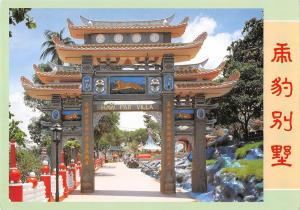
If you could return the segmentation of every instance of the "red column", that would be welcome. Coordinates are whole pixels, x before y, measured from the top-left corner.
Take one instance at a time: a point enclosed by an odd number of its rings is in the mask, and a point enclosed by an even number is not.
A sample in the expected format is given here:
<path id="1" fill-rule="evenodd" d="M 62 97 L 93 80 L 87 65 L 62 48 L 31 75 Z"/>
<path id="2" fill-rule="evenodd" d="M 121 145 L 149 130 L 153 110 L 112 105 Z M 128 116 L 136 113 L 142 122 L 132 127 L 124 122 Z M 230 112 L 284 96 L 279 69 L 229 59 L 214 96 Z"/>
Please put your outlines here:
<path id="1" fill-rule="evenodd" d="M 62 149 L 61 154 L 61 159 L 59 167 L 59 176 L 60 174 L 63 180 L 64 194 L 65 199 L 67 196 L 68 198 L 69 192 L 69 190 L 67 184 L 67 178 L 66 165 L 64 163 L 64 153 Z"/>
<path id="2" fill-rule="evenodd" d="M 44 160 L 42 164 L 44 165 L 41 168 L 41 173 L 40 180 L 43 181 L 46 189 L 45 190 L 45 195 L 49 202 L 55 201 L 54 200 L 54 199 L 52 195 L 51 188 L 51 181 L 50 168 L 48 164 L 48 161 Z"/>
<path id="3" fill-rule="evenodd" d="M 14 202 L 19 202 L 23 201 L 23 187 L 20 179 L 21 177 L 21 172 L 17 169 L 16 164 L 16 154 L 15 141 L 13 138 L 10 142 L 10 161 L 9 180 L 9 199 Z"/>

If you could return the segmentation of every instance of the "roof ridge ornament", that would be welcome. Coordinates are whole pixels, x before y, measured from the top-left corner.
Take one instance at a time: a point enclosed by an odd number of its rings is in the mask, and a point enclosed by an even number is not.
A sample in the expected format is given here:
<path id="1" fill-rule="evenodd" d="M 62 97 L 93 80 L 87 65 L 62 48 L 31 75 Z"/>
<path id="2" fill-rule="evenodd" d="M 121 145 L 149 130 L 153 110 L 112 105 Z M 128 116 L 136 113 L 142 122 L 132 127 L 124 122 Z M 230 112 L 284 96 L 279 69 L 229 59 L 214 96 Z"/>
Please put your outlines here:
<path id="1" fill-rule="evenodd" d="M 58 36 L 56 35 L 58 34 L 53 34 L 51 37 L 53 42 L 54 42 L 55 45 L 63 45 L 65 44 L 61 41 L 63 40 L 60 40 Z"/>
<path id="2" fill-rule="evenodd" d="M 67 20 L 68 25 L 74 25 L 74 24 L 68 17 Z"/>
<path id="3" fill-rule="evenodd" d="M 180 23 L 179 25 L 183 24 L 187 24 L 189 20 L 189 17 L 187 15 Z"/>
<path id="4" fill-rule="evenodd" d="M 168 25 L 171 23 L 175 16 L 175 14 L 165 18 L 159 19 L 149 20 L 145 20 L 119 21 L 108 21 L 94 20 L 84 17 L 80 15 L 81 22 L 85 25 L 92 26 L 114 26 L 119 25 L 123 26 L 130 25 Z M 68 18 L 68 23 L 70 23 L 71 25 L 75 25 L 69 20 Z M 186 18 L 182 21 L 182 22 L 186 21 Z"/>
<path id="5" fill-rule="evenodd" d="M 207 59 L 199 63 L 199 65 L 203 68 L 207 63 L 209 59 L 208 57 Z"/>
<path id="6" fill-rule="evenodd" d="M 28 79 L 24 76 L 21 76 L 21 82 L 23 85 L 24 86 L 33 86 L 33 83 Z"/>
<path id="7" fill-rule="evenodd" d="M 33 68 L 35 71 L 35 73 L 39 74 L 37 73 L 41 73 L 41 71 L 39 67 L 37 66 L 39 65 L 33 64 Z"/>
<path id="8" fill-rule="evenodd" d="M 202 33 L 195 38 L 193 42 L 194 43 L 200 43 L 204 42 L 204 41 L 207 37 L 208 36 L 207 32 L 204 32 Z"/>

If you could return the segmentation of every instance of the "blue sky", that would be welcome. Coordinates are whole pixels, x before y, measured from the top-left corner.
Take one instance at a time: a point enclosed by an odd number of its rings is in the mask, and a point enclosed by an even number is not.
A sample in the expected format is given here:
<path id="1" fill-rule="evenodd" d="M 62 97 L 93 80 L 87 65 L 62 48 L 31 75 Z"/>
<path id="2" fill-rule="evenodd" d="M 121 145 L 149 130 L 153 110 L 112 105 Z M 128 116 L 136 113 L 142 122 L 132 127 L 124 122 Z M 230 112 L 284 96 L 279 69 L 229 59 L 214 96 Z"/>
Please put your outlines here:
<path id="1" fill-rule="evenodd" d="M 172 23 L 175 24 L 180 22 L 186 15 L 190 18 L 186 33 L 179 39 L 174 40 L 176 41 L 187 42 L 191 41 L 199 34 L 204 31 L 208 31 L 208 37 L 199 53 L 193 61 L 196 62 L 209 58 L 206 68 L 213 68 L 217 66 L 226 54 L 226 49 L 231 42 L 236 39 L 241 37 L 241 31 L 246 21 L 253 17 L 262 18 L 262 10 L 258 9 L 34 9 L 29 13 L 35 20 L 37 24 L 37 28 L 32 30 L 27 29 L 23 23 L 11 27 L 13 36 L 10 40 L 10 58 L 9 62 L 10 66 L 10 99 L 12 106 L 11 110 L 15 112 L 16 118 L 23 121 L 22 128 L 26 129 L 29 119 L 33 116 L 38 116 L 39 113 L 34 113 L 29 109 L 25 107 L 22 98 L 23 90 L 20 83 L 20 77 L 23 75 L 31 80 L 33 72 L 32 64 L 46 63 L 47 60 L 41 61 L 39 58 L 42 52 L 41 45 L 44 40 L 43 33 L 45 30 L 58 31 L 65 27 L 65 36 L 69 36 L 66 19 L 69 18 L 76 24 L 81 24 L 79 16 L 81 15 L 91 19 L 108 20 L 141 20 L 158 19 L 175 14 L 175 18 Z M 81 39 L 74 42 L 82 43 Z"/>

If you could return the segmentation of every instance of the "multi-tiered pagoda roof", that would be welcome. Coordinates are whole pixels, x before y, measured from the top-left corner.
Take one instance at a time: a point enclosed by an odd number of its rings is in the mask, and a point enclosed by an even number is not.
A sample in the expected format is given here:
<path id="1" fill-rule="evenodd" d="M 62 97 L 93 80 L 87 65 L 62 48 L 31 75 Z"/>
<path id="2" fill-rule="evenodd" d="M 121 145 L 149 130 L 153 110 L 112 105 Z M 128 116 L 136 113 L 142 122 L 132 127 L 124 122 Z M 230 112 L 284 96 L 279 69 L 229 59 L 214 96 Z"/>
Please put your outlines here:
<path id="1" fill-rule="evenodd" d="M 201 33 L 193 42 L 187 43 L 155 43 L 127 44 L 93 44 L 71 45 L 65 45 L 58 37 L 54 37 L 53 39 L 59 56 L 64 62 L 76 64 L 81 64 L 81 60 L 83 55 L 89 55 L 93 56 L 93 64 L 96 65 L 99 63 L 97 58 L 106 57 L 116 60 L 120 59 L 120 64 L 124 64 L 129 59 L 131 64 L 135 64 L 136 59 L 148 57 L 153 58 L 158 57 L 157 63 L 161 63 L 161 58 L 166 54 L 173 54 L 176 62 L 180 62 L 187 61 L 195 57 L 202 45 L 207 36 L 207 33 Z"/>
<path id="2" fill-rule="evenodd" d="M 200 34 L 193 42 L 187 43 L 172 43 L 171 38 L 181 36 L 184 32 L 187 25 L 187 18 L 177 25 L 170 25 L 174 16 L 158 20 L 122 22 L 96 21 L 81 17 L 83 24 L 82 26 L 76 26 L 68 19 L 68 24 L 71 36 L 75 38 L 85 38 L 85 43 L 80 45 L 66 45 L 57 37 L 53 37 L 53 41 L 60 59 L 66 63 L 71 63 L 71 66 L 61 66 L 50 63 L 51 72 L 43 72 L 35 64 L 33 67 L 37 76 L 43 84 L 39 85 L 34 84 L 24 77 L 21 78 L 22 84 L 27 94 L 34 98 L 45 100 L 50 100 L 53 94 L 60 94 L 62 98 L 69 97 L 81 97 L 81 81 L 82 77 L 80 64 L 82 63 L 82 57 L 86 55 L 91 55 L 95 66 L 111 62 L 115 65 L 136 65 L 150 60 L 155 65 L 159 65 L 164 55 L 169 54 L 173 55 L 175 62 L 188 61 L 196 56 L 207 36 L 207 33 Z M 205 69 L 201 64 L 175 65 L 175 71 L 174 75 L 175 81 L 174 87 L 175 91 L 175 95 L 183 97 L 188 96 L 194 96 L 198 94 L 204 94 L 207 98 L 221 96 L 229 92 L 234 86 L 240 77 L 237 72 L 222 83 L 213 81 L 223 70 L 226 62 L 222 62 L 219 66 L 214 69 Z"/>

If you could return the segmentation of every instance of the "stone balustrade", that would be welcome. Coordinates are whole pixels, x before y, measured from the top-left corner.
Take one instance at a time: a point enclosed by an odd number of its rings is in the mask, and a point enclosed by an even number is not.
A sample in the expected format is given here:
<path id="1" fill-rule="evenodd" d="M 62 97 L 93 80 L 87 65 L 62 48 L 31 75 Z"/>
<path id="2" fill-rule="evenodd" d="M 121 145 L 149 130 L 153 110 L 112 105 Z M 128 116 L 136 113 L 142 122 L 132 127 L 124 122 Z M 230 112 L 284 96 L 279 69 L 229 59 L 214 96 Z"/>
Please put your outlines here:
<path id="1" fill-rule="evenodd" d="M 10 145 L 10 160 L 9 183 L 9 198 L 11 202 L 53 202 L 55 197 L 56 187 L 56 170 L 50 175 L 50 169 L 48 161 L 43 161 L 41 171 L 40 180 L 37 179 L 35 173 L 31 172 L 25 184 L 21 182 L 21 172 L 17 169 L 16 160 L 16 151 L 15 142 L 11 140 Z M 65 198 L 74 190 L 80 185 L 81 175 L 81 167 L 80 156 L 78 155 L 76 164 L 74 160 L 70 163 L 71 167 L 66 167 L 63 162 L 64 158 L 62 153 L 61 158 L 61 163 L 59 169 L 59 201 L 61 201 Z M 104 158 L 96 158 L 95 161 L 94 166 L 96 170 L 102 166 L 104 162 Z"/>
<path id="2" fill-rule="evenodd" d="M 47 202 L 47 198 L 45 196 L 45 192 L 46 188 L 43 181 L 39 181 L 36 187 L 34 189 L 32 183 L 24 183 L 22 184 L 23 190 L 23 202 Z"/>

